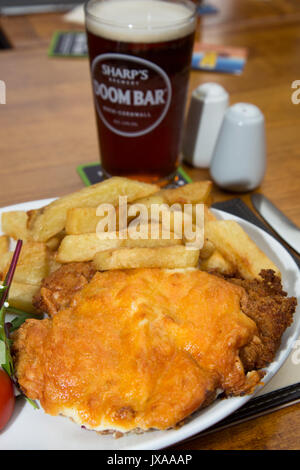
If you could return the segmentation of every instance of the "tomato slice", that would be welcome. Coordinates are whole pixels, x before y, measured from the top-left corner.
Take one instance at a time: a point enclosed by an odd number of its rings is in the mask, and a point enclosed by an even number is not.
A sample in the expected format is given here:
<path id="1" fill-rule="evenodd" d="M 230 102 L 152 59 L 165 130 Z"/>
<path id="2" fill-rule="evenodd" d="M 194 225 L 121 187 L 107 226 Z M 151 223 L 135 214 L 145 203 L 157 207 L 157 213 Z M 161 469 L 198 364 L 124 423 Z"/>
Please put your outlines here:
<path id="1" fill-rule="evenodd" d="M 10 419 L 14 409 L 15 401 L 14 393 L 13 384 L 9 376 L 4 370 L 0 369 L 0 430 L 2 430 Z"/>

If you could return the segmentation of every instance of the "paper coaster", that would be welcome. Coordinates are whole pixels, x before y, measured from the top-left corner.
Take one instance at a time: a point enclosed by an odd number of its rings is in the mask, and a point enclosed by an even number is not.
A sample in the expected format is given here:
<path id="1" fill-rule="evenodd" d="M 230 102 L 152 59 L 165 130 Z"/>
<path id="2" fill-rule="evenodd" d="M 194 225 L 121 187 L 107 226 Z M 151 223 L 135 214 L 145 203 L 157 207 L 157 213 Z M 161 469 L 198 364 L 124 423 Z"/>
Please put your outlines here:
<path id="1" fill-rule="evenodd" d="M 106 178 L 103 172 L 102 167 L 99 163 L 91 163 L 89 164 L 79 165 L 77 168 L 77 172 L 86 186 L 97 183 L 102 181 Z M 167 187 L 176 187 L 181 186 L 192 181 L 191 179 L 184 171 L 180 166 L 177 171 L 172 180 L 168 183 Z"/>

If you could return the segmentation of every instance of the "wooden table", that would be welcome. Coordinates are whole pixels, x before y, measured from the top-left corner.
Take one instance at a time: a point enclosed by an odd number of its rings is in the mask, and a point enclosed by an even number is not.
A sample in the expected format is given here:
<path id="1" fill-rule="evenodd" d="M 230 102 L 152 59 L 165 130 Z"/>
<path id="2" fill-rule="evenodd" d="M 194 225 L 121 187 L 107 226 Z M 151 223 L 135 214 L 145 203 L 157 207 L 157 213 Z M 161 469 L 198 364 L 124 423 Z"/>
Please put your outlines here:
<path id="1" fill-rule="evenodd" d="M 0 206 L 36 199 L 62 195 L 81 188 L 82 184 L 75 170 L 77 165 L 98 160 L 98 151 L 88 64 L 86 59 L 47 58 L 47 50 L 53 31 L 60 29 L 79 29 L 76 25 L 65 24 L 59 14 L 45 14 L 20 17 L 2 17 L 0 23 L 3 30 L 13 45 L 14 49 L 0 52 L 0 79 L 7 83 L 7 105 L 0 105 L 0 180 Z M 240 76 L 193 72 L 191 76 L 190 91 L 203 82 L 214 81 L 223 85 L 230 93 L 232 102 L 245 101 L 253 103 L 260 107 L 266 117 L 268 165 L 266 176 L 260 190 L 273 201 L 287 216 L 300 226 L 300 106 L 291 103 L 291 83 L 300 77 L 299 45 L 300 41 L 300 5 L 298 0 L 222 0 L 214 0 L 212 4 L 220 6 L 219 14 L 202 18 L 200 33 L 202 41 L 217 44 L 248 47 L 249 57 L 244 73 Z M 176 449 L 300 449 L 300 408 L 299 404 L 210 435 L 199 437 L 188 443 L 176 446 Z M 185 169 L 195 179 L 205 179 L 209 176 L 207 170 Z M 234 196 L 214 188 L 215 200 L 223 200 Z M 249 202 L 249 195 L 242 195 L 244 201 Z"/>

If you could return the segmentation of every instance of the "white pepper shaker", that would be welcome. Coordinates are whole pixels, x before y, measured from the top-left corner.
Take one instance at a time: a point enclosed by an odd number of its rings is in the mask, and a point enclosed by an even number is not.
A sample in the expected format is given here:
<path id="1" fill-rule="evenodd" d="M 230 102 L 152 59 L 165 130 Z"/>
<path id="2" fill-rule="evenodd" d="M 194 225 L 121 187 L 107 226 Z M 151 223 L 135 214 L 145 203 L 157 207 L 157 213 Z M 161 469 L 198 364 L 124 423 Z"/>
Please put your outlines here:
<path id="1" fill-rule="evenodd" d="M 266 164 L 265 124 L 263 114 L 257 106 L 247 103 L 237 103 L 229 108 L 226 112 L 215 148 L 210 169 L 211 177 L 216 184 L 224 189 L 238 192 L 249 191 L 254 189 L 259 186 L 263 179 L 265 172 Z"/>
<path id="2" fill-rule="evenodd" d="M 185 128 L 183 140 L 182 151 L 184 160 L 195 167 L 202 168 L 208 168 L 210 163 L 215 145 L 229 100 L 229 96 L 225 89 L 220 84 L 209 82 L 201 85 L 193 91 Z"/>

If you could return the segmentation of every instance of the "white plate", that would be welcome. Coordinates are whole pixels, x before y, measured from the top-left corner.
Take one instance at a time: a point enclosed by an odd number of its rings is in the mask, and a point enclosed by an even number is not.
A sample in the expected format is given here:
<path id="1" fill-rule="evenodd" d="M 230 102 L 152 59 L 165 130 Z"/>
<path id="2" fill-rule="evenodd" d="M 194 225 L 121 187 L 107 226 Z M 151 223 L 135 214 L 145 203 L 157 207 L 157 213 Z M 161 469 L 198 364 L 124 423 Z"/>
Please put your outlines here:
<path id="1" fill-rule="evenodd" d="M 13 418 L 7 427 L 0 435 L 0 449 L 98 449 L 115 450 L 148 449 L 152 450 L 164 448 L 196 434 L 213 425 L 227 416 L 246 403 L 253 396 L 244 396 L 215 402 L 204 410 L 194 413 L 185 425 L 178 430 L 160 431 L 152 431 L 139 435 L 131 434 L 115 440 L 112 436 L 101 436 L 94 432 L 84 430 L 66 418 L 46 415 L 42 410 L 35 411 L 24 399 L 17 404 Z M 298 267 L 287 251 L 270 235 L 253 225 L 239 218 L 218 210 L 213 210 L 219 219 L 230 219 L 238 221 L 253 240 L 274 262 L 280 268 L 284 287 L 290 296 L 300 296 L 300 279 Z M 265 385 L 284 363 L 300 333 L 300 311 L 298 306 L 292 326 L 288 328 L 283 336 L 280 349 L 278 351 L 274 362 L 266 369 L 267 373 L 264 379 Z M 5 211 L 34 209 L 50 203 L 53 199 L 28 202 L 0 209 L 0 214 Z"/>

